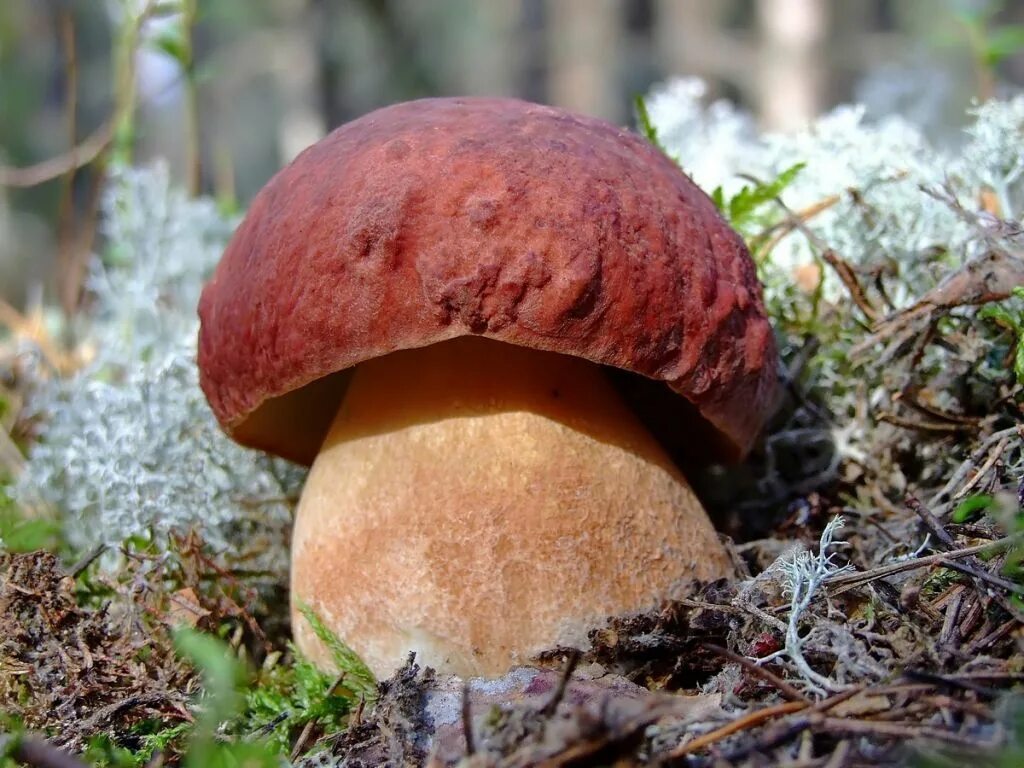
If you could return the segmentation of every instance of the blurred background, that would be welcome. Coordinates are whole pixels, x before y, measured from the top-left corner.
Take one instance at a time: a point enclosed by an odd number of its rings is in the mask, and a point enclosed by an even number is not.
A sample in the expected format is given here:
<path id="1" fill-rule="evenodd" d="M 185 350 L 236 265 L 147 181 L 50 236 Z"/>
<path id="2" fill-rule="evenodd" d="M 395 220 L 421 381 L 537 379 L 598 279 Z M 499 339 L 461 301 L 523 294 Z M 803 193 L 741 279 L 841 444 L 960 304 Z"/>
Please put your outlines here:
<path id="1" fill-rule="evenodd" d="M 425 96 L 465 94 L 508 95 L 563 106 L 632 126 L 634 98 L 672 76 L 697 76 L 707 81 L 709 98 L 725 98 L 750 111 L 765 130 L 793 130 L 839 102 L 862 101 L 871 115 L 902 114 L 941 140 L 955 131 L 969 102 L 1024 84 L 1024 0 L 519 0 L 1 0 L 0 5 L 0 300 L 19 308 L 39 289 L 71 311 L 79 296 L 81 265 L 96 243 L 96 202 L 110 163 L 143 163 L 165 157 L 173 175 L 193 193 L 212 193 L 227 209 L 241 208 L 273 172 L 333 127 L 383 104 Z"/>

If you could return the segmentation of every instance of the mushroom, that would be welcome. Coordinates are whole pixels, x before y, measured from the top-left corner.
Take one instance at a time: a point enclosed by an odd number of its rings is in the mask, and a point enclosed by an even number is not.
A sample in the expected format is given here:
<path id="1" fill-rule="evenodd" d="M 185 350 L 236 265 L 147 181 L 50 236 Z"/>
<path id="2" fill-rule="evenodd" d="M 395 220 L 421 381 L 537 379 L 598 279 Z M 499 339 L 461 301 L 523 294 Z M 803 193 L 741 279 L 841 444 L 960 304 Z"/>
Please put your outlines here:
<path id="1" fill-rule="evenodd" d="M 297 611 L 306 604 L 380 676 L 388 675 L 414 650 L 423 664 L 462 675 L 496 675 L 552 646 L 587 644 L 587 631 L 612 615 L 647 609 L 684 592 L 692 581 L 730 573 L 730 560 L 678 464 L 741 457 L 755 439 L 774 394 L 776 351 L 749 253 L 709 200 L 674 163 L 640 137 L 607 123 L 544 106 L 508 99 L 442 98 L 396 104 L 342 126 L 279 172 L 256 197 L 201 298 L 199 360 L 202 387 L 221 425 L 238 442 L 312 465 L 297 511 L 292 550 L 292 608 L 297 646 L 325 666 L 331 655 Z"/>

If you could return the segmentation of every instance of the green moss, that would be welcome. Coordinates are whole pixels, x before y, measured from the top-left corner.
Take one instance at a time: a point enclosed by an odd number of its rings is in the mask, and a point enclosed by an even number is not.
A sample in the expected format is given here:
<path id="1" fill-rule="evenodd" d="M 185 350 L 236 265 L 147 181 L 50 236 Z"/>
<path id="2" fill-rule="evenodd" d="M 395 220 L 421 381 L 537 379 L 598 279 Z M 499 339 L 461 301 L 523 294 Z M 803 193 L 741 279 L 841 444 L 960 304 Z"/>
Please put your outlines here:
<path id="1" fill-rule="evenodd" d="M 60 528 L 56 521 L 42 518 L 31 518 L 25 515 L 11 495 L 4 478 L 0 476 L 0 549 L 12 552 L 28 552 L 41 549 L 53 551 L 58 547 Z"/>
<path id="2" fill-rule="evenodd" d="M 313 629 L 317 637 L 330 650 L 335 666 L 344 677 L 344 687 L 357 696 L 361 696 L 368 700 L 373 700 L 376 696 L 376 681 L 372 672 L 353 650 L 343 643 L 323 622 L 309 606 L 301 606 L 300 610 Z"/>

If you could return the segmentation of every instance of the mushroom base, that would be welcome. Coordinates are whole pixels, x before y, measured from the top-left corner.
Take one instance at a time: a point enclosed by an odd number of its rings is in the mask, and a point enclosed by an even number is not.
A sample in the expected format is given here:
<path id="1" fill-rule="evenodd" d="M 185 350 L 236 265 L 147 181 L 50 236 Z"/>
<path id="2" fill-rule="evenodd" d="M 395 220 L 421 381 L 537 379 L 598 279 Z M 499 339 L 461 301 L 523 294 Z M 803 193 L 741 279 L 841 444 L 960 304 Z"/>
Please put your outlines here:
<path id="1" fill-rule="evenodd" d="M 578 359 L 470 337 L 389 355 L 357 367 L 336 419 L 312 469 L 297 512 L 292 565 L 293 617 L 297 647 L 319 664 L 330 667 L 330 654 L 297 609 L 307 604 L 383 679 L 415 651 L 421 664 L 464 676 L 497 675 L 554 645 L 587 646 L 587 632 L 610 616 L 652 608 L 664 599 L 683 595 L 690 580 L 725 576 L 731 564 L 706 515 L 683 476 L 616 393 L 597 365 Z"/>

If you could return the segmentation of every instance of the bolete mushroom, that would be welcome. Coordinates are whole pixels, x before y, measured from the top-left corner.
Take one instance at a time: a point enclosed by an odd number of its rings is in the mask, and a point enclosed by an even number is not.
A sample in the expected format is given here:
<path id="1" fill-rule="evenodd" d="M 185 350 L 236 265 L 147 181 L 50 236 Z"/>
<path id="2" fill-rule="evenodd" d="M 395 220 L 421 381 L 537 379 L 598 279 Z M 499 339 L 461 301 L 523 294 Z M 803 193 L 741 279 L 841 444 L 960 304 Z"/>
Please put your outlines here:
<path id="1" fill-rule="evenodd" d="M 746 452 L 761 427 L 775 384 L 776 351 L 749 253 L 706 196 L 664 155 L 636 135 L 601 121 L 515 99 L 442 98 L 398 104 L 346 124 L 300 155 L 259 192 L 202 296 L 199 356 L 202 386 L 220 423 L 236 441 L 313 465 L 296 514 L 291 573 L 296 642 L 303 652 L 326 664 L 330 655 L 295 609 L 306 603 L 382 677 L 415 651 L 423 664 L 465 675 L 497 675 L 548 646 L 586 644 L 586 631 L 612 615 L 650 608 L 680 593 L 691 580 L 723 576 L 731 567 L 712 525 L 676 463 L 678 458 L 737 458 Z"/>

